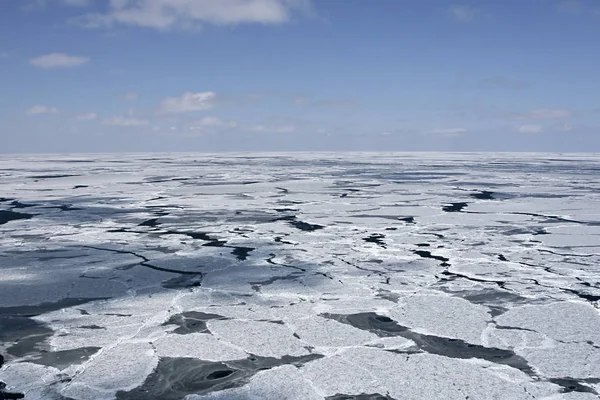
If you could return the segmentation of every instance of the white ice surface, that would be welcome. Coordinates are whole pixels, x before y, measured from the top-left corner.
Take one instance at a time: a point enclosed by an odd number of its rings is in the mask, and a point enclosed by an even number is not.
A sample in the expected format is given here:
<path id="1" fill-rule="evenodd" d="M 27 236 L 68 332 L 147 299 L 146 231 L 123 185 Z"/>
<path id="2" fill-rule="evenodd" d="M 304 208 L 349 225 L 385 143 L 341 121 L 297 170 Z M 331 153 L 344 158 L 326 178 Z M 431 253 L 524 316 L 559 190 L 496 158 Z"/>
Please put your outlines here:
<path id="1" fill-rule="evenodd" d="M 548 379 L 574 378 L 591 390 L 600 391 L 600 321 L 597 298 L 600 294 L 600 159 L 599 155 L 507 154 L 284 153 L 280 154 L 170 154 L 0 156 L 0 210 L 29 214 L 33 217 L 0 224 L 0 316 L 35 315 L 21 318 L 52 330 L 24 355 L 11 354 L 12 338 L 0 348 L 7 361 L 0 374 L 10 390 L 26 392 L 28 399 L 113 399 L 117 391 L 140 387 L 162 357 L 193 357 L 206 361 L 242 360 L 249 354 L 277 358 L 318 354 L 323 358 L 259 371 L 245 385 L 200 397 L 214 399 L 319 399 L 337 394 L 387 394 L 396 399 L 553 399 L 588 400 L 594 393 L 565 393 Z M 470 345 L 514 351 L 534 371 L 529 375 L 516 368 L 480 358 L 458 359 L 428 353 L 406 338 L 375 333 L 327 318 L 326 314 L 348 315 L 373 312 L 420 334 L 460 340 Z M 101 348 L 95 355 L 63 370 L 33 363 L 42 352 L 70 351 L 85 347 Z M 208 333 L 177 334 L 169 319 L 193 311 L 220 316 L 206 321 Z M 462 212 L 445 212 L 442 207 L 461 202 L 468 203 Z M 473 197 L 482 190 L 492 191 L 494 200 Z M 80 305 L 60 306 L 55 303 L 80 298 Z M 309 223 L 324 227 L 310 231 Z"/>

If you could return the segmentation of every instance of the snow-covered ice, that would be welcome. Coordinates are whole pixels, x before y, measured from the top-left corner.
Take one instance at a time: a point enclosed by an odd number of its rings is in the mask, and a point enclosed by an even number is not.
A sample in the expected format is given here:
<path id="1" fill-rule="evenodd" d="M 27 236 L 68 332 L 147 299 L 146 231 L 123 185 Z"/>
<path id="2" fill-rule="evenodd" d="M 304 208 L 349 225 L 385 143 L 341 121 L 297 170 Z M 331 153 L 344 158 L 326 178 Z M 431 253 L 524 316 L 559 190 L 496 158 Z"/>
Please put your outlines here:
<path id="1" fill-rule="evenodd" d="M 233 154 L 132 154 L 0 156 L 0 381 L 7 383 L 0 393 L 24 393 L 27 399 L 308 399 L 546 399 L 600 399 L 600 155 L 564 155 L 533 153 L 329 153 Z"/>

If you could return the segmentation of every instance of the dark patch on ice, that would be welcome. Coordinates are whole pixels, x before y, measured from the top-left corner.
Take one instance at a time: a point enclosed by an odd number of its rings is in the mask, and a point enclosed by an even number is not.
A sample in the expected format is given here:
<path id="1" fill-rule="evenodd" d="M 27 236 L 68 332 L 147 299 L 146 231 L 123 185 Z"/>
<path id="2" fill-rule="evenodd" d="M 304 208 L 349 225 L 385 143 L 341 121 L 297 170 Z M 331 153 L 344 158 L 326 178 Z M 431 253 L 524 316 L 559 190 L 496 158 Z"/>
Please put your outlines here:
<path id="1" fill-rule="evenodd" d="M 49 337 L 53 335 L 54 331 L 42 323 L 27 317 L 4 316 L 0 316 L 0 342 L 9 345 L 6 350 L 8 354 L 17 357 L 22 357 L 27 355 L 38 354 L 43 350 L 42 345 Z"/>
<path id="2" fill-rule="evenodd" d="M 319 230 L 324 228 L 324 226 L 316 224 L 312 224 L 301 221 L 290 221 L 290 224 L 300 230 L 309 232 Z"/>
<path id="3" fill-rule="evenodd" d="M 33 207 L 36 205 L 34 204 L 32 204 L 22 203 L 16 200 L 15 200 L 11 202 L 11 206 L 15 209 L 21 209 Z"/>
<path id="4" fill-rule="evenodd" d="M 416 246 L 421 247 L 429 247 L 432 246 L 428 243 L 417 243 Z"/>
<path id="5" fill-rule="evenodd" d="M 281 237 L 275 237 L 274 240 L 275 242 L 285 244 L 295 245 L 295 243 L 283 240 L 283 238 Z"/>
<path id="6" fill-rule="evenodd" d="M 64 205 L 52 206 L 45 206 L 44 208 L 52 209 L 55 208 L 59 209 L 62 211 L 75 211 L 82 210 L 82 208 L 73 207 L 72 205 L 68 204 L 62 204 Z"/>
<path id="7" fill-rule="evenodd" d="M 172 278 L 165 281 L 161 284 L 162 287 L 168 289 L 184 289 L 189 288 L 198 287 L 202 286 L 202 282 L 204 278 L 204 274 L 200 273 L 186 273 L 176 277 Z"/>
<path id="8" fill-rule="evenodd" d="M 54 367 L 61 370 L 70 366 L 85 363 L 93 355 L 98 352 L 101 348 L 97 347 L 84 347 L 82 348 L 53 352 L 43 352 L 39 357 L 30 359 L 27 361 L 42 365 Z"/>
<path id="9" fill-rule="evenodd" d="M 0 210 L 0 225 L 5 224 L 11 221 L 25 219 L 29 219 L 33 217 L 34 216 L 33 214 L 23 213 L 5 210 Z"/>
<path id="10" fill-rule="evenodd" d="M 155 219 L 150 219 L 143 222 L 138 225 L 138 226 L 153 227 L 160 225 L 159 221 L 158 223 L 158 218 L 153 218 Z"/>
<path id="11" fill-rule="evenodd" d="M 237 246 L 228 246 L 227 241 L 214 238 L 204 232 L 189 232 L 169 231 L 165 234 L 178 234 L 185 235 L 197 240 L 201 240 L 208 241 L 201 246 L 210 247 L 225 247 L 233 249 L 231 254 L 233 254 L 238 260 L 243 261 L 247 259 L 249 253 L 256 249 L 251 247 Z"/>
<path id="12" fill-rule="evenodd" d="M 600 295 L 594 295 L 590 294 L 580 291 L 572 289 L 562 289 L 579 297 L 588 301 L 593 302 L 600 301 Z"/>
<path id="13" fill-rule="evenodd" d="M 592 393 L 598 395 L 599 393 L 591 387 L 583 384 L 579 381 L 569 378 L 556 378 L 554 379 L 549 379 L 549 382 L 553 383 L 562 387 L 561 393 L 566 393 L 573 392 Z M 590 383 L 600 383 L 600 379 L 592 379 Z"/>
<path id="14" fill-rule="evenodd" d="M 0 382 L 0 400 L 7 400 L 22 399 L 26 396 L 22 393 L 12 392 L 9 392 L 5 391 L 6 385 L 7 384 L 1 381 Z M 2 357 L 0 354 L 0 368 L 2 365 Z"/>
<path id="15" fill-rule="evenodd" d="M 0 307 L 0 316 L 10 316 L 33 317 L 41 314 L 75 306 L 99 300 L 105 300 L 109 298 L 67 298 L 54 302 L 47 302 L 36 305 L 13 306 L 9 307 Z"/>
<path id="16" fill-rule="evenodd" d="M 482 200 L 492 200 L 496 199 L 494 196 L 494 192 L 484 190 L 478 193 L 474 193 L 470 194 L 471 197 Z"/>
<path id="17" fill-rule="evenodd" d="M 387 227 L 389 228 L 385 228 L 385 230 L 390 231 L 395 231 L 399 228 L 393 227 Z"/>
<path id="18" fill-rule="evenodd" d="M 382 395 L 377 393 L 373 394 L 366 394 L 362 393 L 364 394 L 355 395 L 337 394 L 333 396 L 326 397 L 325 400 L 396 400 L 388 395 Z"/>
<path id="19" fill-rule="evenodd" d="M 163 326 L 174 325 L 179 327 L 171 332 L 177 334 L 204 333 L 211 333 L 206 324 L 206 321 L 213 320 L 227 320 L 228 318 L 217 314 L 213 314 L 193 311 L 190 311 L 175 315 L 174 315 L 168 320 L 162 324 Z"/>
<path id="20" fill-rule="evenodd" d="M 232 253 L 237 259 L 241 261 L 246 260 L 250 252 L 254 251 L 255 249 L 256 248 L 248 247 L 236 246 L 232 246 L 233 250 Z"/>
<path id="21" fill-rule="evenodd" d="M 128 392 L 122 391 L 117 392 L 116 396 L 118 400 L 158 399 L 165 400 L 179 400 L 190 394 L 204 395 L 209 393 L 243 386 L 259 371 L 265 370 L 284 365 L 294 365 L 300 367 L 306 363 L 324 357 L 318 353 L 299 357 L 285 356 L 280 359 L 255 356 L 251 356 L 246 359 L 221 362 L 213 362 L 190 358 L 161 358 L 154 372 L 149 375 L 143 385 Z"/>
<path id="22" fill-rule="evenodd" d="M 448 262 L 449 260 L 450 259 L 442 256 L 434 255 L 429 251 L 423 250 L 414 250 L 413 253 L 423 258 L 435 259 L 436 260 L 441 261 L 441 265 L 444 266 L 451 266 Z"/>
<path id="23" fill-rule="evenodd" d="M 503 254 L 499 254 L 498 257 L 498 258 L 500 261 L 504 261 L 507 262 L 508 260 Z"/>
<path id="24" fill-rule="evenodd" d="M 212 241 L 217 240 L 212 238 L 206 233 L 204 232 L 193 232 L 173 231 L 168 231 L 163 233 L 166 235 L 170 235 L 173 234 L 180 235 L 184 235 L 192 238 L 193 239 L 209 241 Z"/>
<path id="25" fill-rule="evenodd" d="M 525 359 L 517 355 L 513 351 L 495 348 L 486 347 L 469 343 L 459 339 L 447 338 L 413 332 L 407 327 L 400 325 L 390 318 L 373 313 L 360 313 L 347 315 L 339 314 L 322 314 L 321 316 L 371 332 L 381 337 L 387 337 L 400 336 L 413 341 L 419 349 L 425 352 L 452 358 L 463 359 L 477 358 L 500 364 L 507 365 L 520 370 L 530 375 L 535 375 Z"/>
<path id="26" fill-rule="evenodd" d="M 287 216 L 275 219 L 275 221 L 287 221 L 291 225 L 302 231 L 314 231 L 325 228 L 324 226 L 316 224 L 312 224 L 298 220 L 295 215 Z"/>
<path id="27" fill-rule="evenodd" d="M 76 185 L 72 188 L 74 189 L 87 188 L 90 186 L 86 185 Z"/>
<path id="28" fill-rule="evenodd" d="M 536 213 L 518 212 L 514 212 L 510 214 L 519 215 L 523 215 L 537 217 L 547 219 L 542 223 L 554 223 L 565 222 L 585 225 L 590 226 L 600 226 L 600 222 L 596 221 L 584 221 L 574 220 L 557 216 L 551 215 L 545 215 Z"/>
<path id="29" fill-rule="evenodd" d="M 296 272 L 291 274 L 283 276 L 276 276 L 263 281 L 248 282 L 251 286 L 254 291 L 260 292 L 261 287 L 264 286 L 272 284 L 278 281 L 287 280 L 293 280 L 297 279 L 302 276 L 304 274 L 300 272 Z"/>
<path id="30" fill-rule="evenodd" d="M 415 222 L 415 218 L 413 216 L 409 216 L 407 217 L 403 217 L 399 218 L 399 220 L 410 224 L 414 224 Z"/>
<path id="31" fill-rule="evenodd" d="M 376 297 L 384 299 L 392 302 L 397 303 L 401 296 L 390 291 L 383 289 L 379 289 L 377 292 Z"/>
<path id="32" fill-rule="evenodd" d="M 442 210 L 446 212 L 460 212 L 469 205 L 465 202 L 457 202 L 455 203 L 450 203 L 450 205 L 444 206 L 443 206 Z"/>
<path id="33" fill-rule="evenodd" d="M 72 177 L 80 176 L 82 175 L 68 174 L 53 174 L 55 175 L 50 174 L 48 175 L 38 175 L 30 176 L 27 178 L 36 179 L 54 179 Z"/>
<path id="34" fill-rule="evenodd" d="M 447 280 L 454 280 L 458 278 L 466 279 L 475 282 L 481 283 L 494 284 L 501 288 L 505 289 L 506 281 L 501 280 L 485 279 L 470 276 L 455 272 L 453 272 L 446 270 L 440 273 L 450 278 Z"/>
<path id="35" fill-rule="evenodd" d="M 386 244 L 383 240 L 385 237 L 385 235 L 377 233 L 373 233 L 369 237 L 363 238 L 364 241 L 370 243 L 374 243 L 384 248 L 386 248 Z"/>
<path id="36" fill-rule="evenodd" d="M 210 241 L 202 245 L 202 246 L 209 247 L 225 247 L 225 246 L 227 243 L 227 241 L 215 239 L 211 239 Z"/>
<path id="37" fill-rule="evenodd" d="M 458 296 L 472 303 L 482 305 L 489 307 L 495 307 L 502 308 L 503 304 L 507 306 L 503 308 L 509 308 L 513 306 L 526 303 L 531 300 L 526 298 L 505 290 L 484 289 L 477 291 L 472 291 L 454 292 L 453 294 Z M 494 310 L 490 313 L 494 316 Z"/>
<path id="38" fill-rule="evenodd" d="M 97 330 L 106 330 L 106 328 L 104 327 L 93 324 L 94 325 L 84 325 L 79 327 L 80 329 Z M 88 314 L 89 316 L 89 313 Z"/>
<path id="39" fill-rule="evenodd" d="M 154 270 L 165 272 L 184 275 L 188 275 L 194 277 L 198 277 L 201 283 L 203 276 L 202 272 L 197 271 L 185 270 L 179 270 L 168 268 L 161 267 L 150 264 L 150 260 L 143 255 L 132 251 L 105 248 L 87 245 L 83 246 L 85 248 L 89 248 L 101 251 L 105 251 L 120 254 L 128 254 L 137 257 L 142 260 L 142 261 L 137 264 Z M 180 278 L 173 278 L 176 279 L 182 279 Z M 163 287 L 166 287 L 163 283 Z"/>

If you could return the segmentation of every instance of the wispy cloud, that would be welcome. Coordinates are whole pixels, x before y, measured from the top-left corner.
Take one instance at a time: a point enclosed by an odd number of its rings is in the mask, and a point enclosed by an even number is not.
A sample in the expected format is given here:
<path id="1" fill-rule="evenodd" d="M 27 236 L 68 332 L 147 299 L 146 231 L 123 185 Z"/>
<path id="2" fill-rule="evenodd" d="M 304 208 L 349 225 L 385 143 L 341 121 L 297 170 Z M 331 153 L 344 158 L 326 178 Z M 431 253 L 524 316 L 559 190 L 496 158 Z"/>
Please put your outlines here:
<path id="1" fill-rule="evenodd" d="M 463 128 L 446 128 L 442 129 L 436 129 L 431 131 L 425 132 L 428 134 L 436 135 L 440 136 L 451 137 L 461 136 L 467 132 L 467 129 Z"/>
<path id="2" fill-rule="evenodd" d="M 87 113 L 81 114 L 75 116 L 74 119 L 78 121 L 91 121 L 96 119 L 97 118 L 97 114 L 92 112 L 91 113 Z"/>
<path id="3" fill-rule="evenodd" d="M 138 99 L 139 97 L 139 95 L 135 92 L 126 92 L 121 95 L 121 97 L 122 99 L 128 101 L 134 101 Z"/>
<path id="4" fill-rule="evenodd" d="M 475 8 L 467 5 L 452 5 L 449 9 L 450 14 L 457 20 L 463 22 L 469 22 L 473 20 L 478 12 Z"/>
<path id="5" fill-rule="evenodd" d="M 76 67 L 84 64 L 90 61 L 89 57 L 75 56 L 69 55 L 65 53 L 51 53 L 34 58 L 30 59 L 30 64 L 40 68 L 47 68 Z"/>
<path id="6" fill-rule="evenodd" d="M 26 113 L 29 115 L 53 114 L 58 112 L 58 109 L 54 107 L 49 107 L 42 105 L 35 105 L 26 110 Z"/>
<path id="7" fill-rule="evenodd" d="M 161 0 L 114 0 L 110 2 L 108 13 L 86 14 L 73 21 L 80 25 L 89 28 L 105 28 L 120 24 L 165 30 L 174 29 L 199 29 L 205 22 L 217 25 L 228 25 L 246 23 L 280 24 L 288 21 L 295 10 L 307 11 L 311 8 L 311 0 Z"/>
<path id="8" fill-rule="evenodd" d="M 238 123 L 234 121 L 226 121 L 216 117 L 210 116 L 199 119 L 192 123 L 187 129 L 192 132 L 203 134 L 212 134 L 220 132 L 224 132 L 232 129 L 238 127 Z"/>
<path id="9" fill-rule="evenodd" d="M 533 134 L 541 133 L 544 129 L 543 126 L 534 124 L 527 124 L 523 125 L 520 125 L 514 128 L 520 133 Z"/>
<path id="10" fill-rule="evenodd" d="M 293 125 L 255 125 L 250 127 L 250 131 L 254 132 L 267 133 L 276 133 L 280 134 L 287 133 L 291 133 L 296 131 L 297 127 Z"/>
<path id="11" fill-rule="evenodd" d="M 233 121 L 224 121 L 216 117 L 209 116 L 201 119 L 195 122 L 196 127 L 197 126 L 208 127 L 236 127 L 237 123 Z"/>
<path id="12" fill-rule="evenodd" d="M 179 97 L 173 97 L 164 99 L 161 103 L 159 109 L 160 113 L 180 113 L 194 111 L 207 110 L 213 108 L 216 95 L 212 92 L 208 91 L 209 92 L 202 92 L 196 93 L 188 92 Z"/>
<path id="13" fill-rule="evenodd" d="M 105 119 L 102 123 L 109 126 L 130 127 L 136 127 L 148 125 L 149 121 L 141 119 L 136 118 L 131 116 L 116 116 L 109 118 Z"/>
<path id="14" fill-rule="evenodd" d="M 553 119 L 566 118 L 572 115 L 571 111 L 566 109 L 535 109 L 530 111 L 521 113 L 510 114 L 509 117 L 517 119 Z"/>

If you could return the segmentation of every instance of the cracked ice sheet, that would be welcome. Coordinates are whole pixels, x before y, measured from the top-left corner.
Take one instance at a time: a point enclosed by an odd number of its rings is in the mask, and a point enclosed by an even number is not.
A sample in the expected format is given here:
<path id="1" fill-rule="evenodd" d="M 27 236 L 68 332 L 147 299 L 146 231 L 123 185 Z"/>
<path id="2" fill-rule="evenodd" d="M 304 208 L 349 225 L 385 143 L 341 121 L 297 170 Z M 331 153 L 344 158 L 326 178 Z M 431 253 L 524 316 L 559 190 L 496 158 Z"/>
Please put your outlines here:
<path id="1" fill-rule="evenodd" d="M 557 378 L 591 379 L 600 376 L 600 315 L 596 309 L 584 303 L 566 302 L 537 306 L 525 306 L 512 309 L 496 319 L 497 324 L 502 326 L 502 329 L 490 329 L 487 333 L 486 344 L 493 347 L 512 349 L 529 361 L 530 365 L 536 368 L 542 376 Z"/>
<path id="2" fill-rule="evenodd" d="M 188 395 L 185 400 L 252 400 L 275 399 L 298 400 L 322 400 L 323 396 L 313 387 L 312 383 L 302 377 L 299 369 L 290 365 L 286 365 L 257 373 L 244 387 L 220 391 L 203 396 L 195 395 Z"/>
<path id="3" fill-rule="evenodd" d="M 93 358 L 92 361 L 80 367 L 80 372 L 66 387 L 62 392 L 65 396 L 78 399 L 95 398 L 114 398 L 114 391 L 132 389 L 142 384 L 158 363 L 158 359 L 151 345 L 147 343 L 123 343 L 107 349 Z"/>
<path id="4" fill-rule="evenodd" d="M 372 393 L 387 393 L 394 398 L 412 400 L 442 398 L 447 399 L 486 398 L 512 399 L 517 400 L 553 394 L 557 388 L 552 384 L 540 382 L 532 383 L 527 375 L 507 367 L 498 367 L 493 364 L 474 360 L 457 360 L 429 354 L 419 354 L 413 355 L 397 354 L 375 349 L 356 348 L 347 350 L 340 354 L 311 362 L 301 369 L 302 376 L 314 383 L 315 388 L 329 397 L 339 393 L 349 394 Z"/>
<path id="5" fill-rule="evenodd" d="M 268 357 L 280 358 L 286 355 L 295 356 L 300 356 L 309 354 L 309 352 L 300 340 L 293 336 L 293 332 L 286 326 L 277 323 L 256 321 L 228 320 L 212 320 L 207 322 L 207 326 L 214 336 L 252 354 Z"/>
<path id="6" fill-rule="evenodd" d="M 180 355 L 186 347 L 193 354 L 227 358 L 230 347 L 242 354 L 254 350 L 264 354 L 290 355 L 315 345 L 330 356 L 307 364 L 343 359 L 347 377 L 359 371 L 346 348 L 378 347 L 406 351 L 413 343 L 400 337 L 369 340 L 372 334 L 329 320 L 321 326 L 319 314 L 376 313 L 392 317 L 413 331 L 461 339 L 473 344 L 514 349 L 547 378 L 567 373 L 596 379 L 598 349 L 582 340 L 598 343 L 591 323 L 571 319 L 574 314 L 592 318 L 593 300 L 586 302 L 566 288 L 593 299 L 600 287 L 594 267 L 599 261 L 594 250 L 598 215 L 598 156 L 525 154 L 426 154 L 143 155 L 48 156 L 0 157 L 2 196 L 0 208 L 22 211 L 36 216 L 0 225 L 1 264 L 4 306 L 33 305 L 92 293 L 111 298 L 37 316 L 54 333 L 42 347 L 57 351 L 99 345 L 103 352 L 128 343 L 159 343 L 162 354 Z M 190 338 L 173 334 L 174 325 L 163 325 L 171 316 L 194 310 L 233 318 L 227 321 L 212 321 L 226 349 L 191 348 Z M 144 255 L 153 265 L 193 272 L 202 265 L 203 285 L 138 265 L 140 257 L 84 248 L 89 245 Z M 484 280 L 506 280 L 503 292 L 493 284 L 446 276 L 438 261 L 416 256 L 416 248 L 449 258 L 449 271 Z M 5 375 L 15 367 L 31 364 L 9 356 L 0 377 L 11 387 L 25 387 L 36 372 L 23 369 L 21 376 Z M 484 381 L 491 370 L 513 377 L 510 367 L 460 360 L 449 360 L 458 369 L 465 367 Z M 254 248 L 243 262 L 235 259 L 232 248 L 204 246 L 209 242 L 184 234 L 201 231 L 229 245 Z M 525 303 L 541 307 L 559 300 L 576 300 L 588 309 L 568 307 L 515 313 Z M 496 324 L 535 329 L 542 333 L 493 327 L 489 306 L 510 310 Z M 34 366 L 59 390 L 66 385 L 53 367 Z M 368 378 L 357 380 L 354 393 L 385 393 L 384 388 L 373 386 Z M 293 217 L 306 224 L 321 224 L 325 229 L 305 232 L 280 217 Z M 584 327 L 579 336 L 560 327 L 561 319 Z M 468 203 L 463 212 L 445 212 L 441 207 L 458 202 Z M 363 240 L 374 234 L 383 234 L 384 247 Z M 426 376 L 436 369 L 426 361 L 416 363 Z M 496 199 L 482 200 L 471 195 L 488 189 Z M 286 366 L 286 381 L 300 376 L 295 367 Z M 550 396 L 562 396 L 557 385 L 548 385 Z M 498 398 L 510 398 L 512 391 L 497 389 Z M 390 352 L 368 353 L 384 362 Z M 87 361 L 86 368 L 104 360 L 98 355 Z M 543 215 L 565 217 L 575 222 L 551 220 Z M 560 361 L 553 354 L 556 350 L 569 353 Z M 272 386 L 267 393 L 285 392 L 286 388 Z M 563 398 L 585 398 L 586 393 L 569 394 Z M 30 392 L 29 398 L 49 398 L 37 392 Z M 138 226 L 155 218 L 158 226 Z M 71 378 L 75 373 L 69 368 L 59 372 Z M 315 375 L 311 387 L 325 377 Z M 161 283 L 175 279 L 168 290 Z M 570 336 L 579 342 L 560 343 Z M 292 386 L 304 387 L 304 377 Z M 215 335 L 201 339 L 212 344 Z M 439 303 L 422 300 L 429 295 Z M 570 255 L 549 254 L 545 249 Z M 502 253 L 510 262 L 497 260 Z M 274 338 L 262 338 L 273 330 Z M 418 354 L 424 360 L 436 356 Z M 268 378 L 272 370 L 259 373 Z"/>
<path id="7" fill-rule="evenodd" d="M 401 325 L 409 327 L 416 332 L 435 335 L 444 337 L 460 339 L 473 344 L 480 344 L 483 332 L 491 319 L 488 308 L 473 304 L 461 298 L 446 296 L 427 296 L 415 295 L 400 299 L 398 305 L 391 309 L 389 315 Z"/>
<path id="8" fill-rule="evenodd" d="M 220 361 L 242 359 L 248 357 L 248 354 L 240 349 L 219 340 L 211 334 L 195 333 L 184 335 L 173 334 L 162 337 L 153 342 L 156 352 L 159 357 L 190 357 L 210 361 Z"/>

